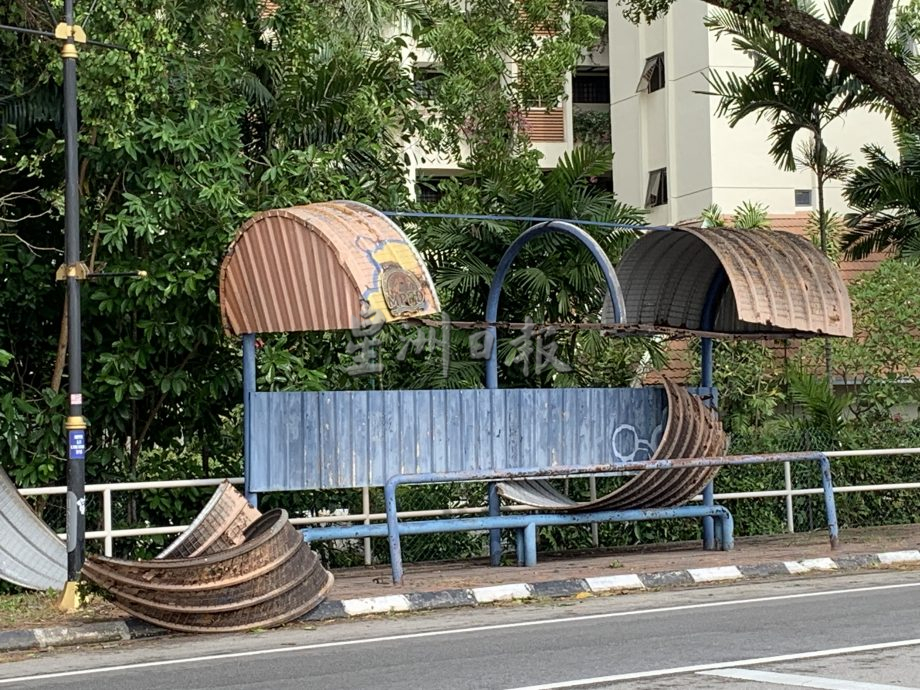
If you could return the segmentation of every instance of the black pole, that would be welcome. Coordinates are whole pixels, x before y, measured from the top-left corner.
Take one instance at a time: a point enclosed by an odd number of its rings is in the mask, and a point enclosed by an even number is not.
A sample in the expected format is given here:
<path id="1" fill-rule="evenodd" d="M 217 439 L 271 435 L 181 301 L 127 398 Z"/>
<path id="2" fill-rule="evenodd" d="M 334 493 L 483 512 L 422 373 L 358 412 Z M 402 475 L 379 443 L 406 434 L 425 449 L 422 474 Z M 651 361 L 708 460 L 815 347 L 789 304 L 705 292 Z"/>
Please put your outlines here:
<path id="1" fill-rule="evenodd" d="M 67 473 L 67 509 L 66 516 L 68 581 L 74 583 L 79 580 L 84 560 L 85 524 L 85 420 L 82 415 L 82 350 L 80 281 L 84 278 L 80 266 L 80 247 L 78 165 L 78 114 L 76 74 L 77 54 L 73 32 L 74 19 L 73 0 L 64 0 L 64 21 L 69 33 L 61 49 L 63 64 L 63 90 L 65 157 L 65 257 L 68 300 L 68 376 L 69 412 L 66 422 L 68 452 Z"/>

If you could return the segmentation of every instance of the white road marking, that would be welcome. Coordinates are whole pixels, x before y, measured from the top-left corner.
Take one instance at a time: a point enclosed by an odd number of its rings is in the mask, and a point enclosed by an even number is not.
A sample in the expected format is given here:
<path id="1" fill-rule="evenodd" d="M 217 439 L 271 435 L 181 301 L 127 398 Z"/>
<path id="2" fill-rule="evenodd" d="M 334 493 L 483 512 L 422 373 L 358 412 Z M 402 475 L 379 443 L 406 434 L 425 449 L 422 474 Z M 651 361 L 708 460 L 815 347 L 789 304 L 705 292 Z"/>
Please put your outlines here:
<path id="1" fill-rule="evenodd" d="M 645 586 L 637 574 L 602 576 L 585 578 L 585 581 L 592 592 L 602 592 L 614 590 L 641 589 L 645 589 Z"/>
<path id="2" fill-rule="evenodd" d="M 741 578 L 742 574 L 736 566 L 724 566 L 720 567 L 716 567 L 689 569 L 687 570 L 695 582 L 699 583 L 732 580 Z"/>
<path id="3" fill-rule="evenodd" d="M 387 596 L 345 600 L 343 606 L 347 614 L 352 616 L 379 613 L 402 612 L 408 611 L 410 607 L 408 599 L 403 595 L 389 595 Z"/>
<path id="4" fill-rule="evenodd" d="M 892 564 L 916 561 L 920 561 L 920 550 L 906 550 L 904 551 L 886 552 L 877 554 L 881 564 Z"/>
<path id="5" fill-rule="evenodd" d="M 695 665 L 588 678 L 515 688 L 509 690 L 560 690 L 593 685 L 608 684 L 622 681 L 701 672 L 761 664 L 774 663 L 832 656 L 911 646 L 920 646 L 920 638 L 893 642 L 822 650 L 817 651 L 716 663 Z M 910 690 L 908 687 L 900 690 Z"/>
<path id="6" fill-rule="evenodd" d="M 91 675 L 127 670 L 189 664 L 206 661 L 214 661 L 300 652 L 322 649 L 372 644 L 404 640 L 428 638 L 541 626 L 574 624 L 587 621 L 647 615 L 790 600 L 920 587 L 920 582 L 894 584 L 749 598 L 654 608 L 529 621 L 440 630 L 283 647 L 138 663 L 7 678 L 0 678 L 0 685 L 57 678 Z M 751 661 L 688 667 L 688 672 L 726 667 L 750 665 Z M 902 643 L 893 643 L 893 647 L 920 643 L 914 640 Z M 549 687 L 576 687 L 570 685 L 546 686 Z M 665 675 L 659 671 L 649 671 L 655 675 Z M 822 652 L 817 652 L 818 657 L 826 655 Z M 683 671 L 677 670 L 666 673 L 678 673 Z"/>
<path id="7" fill-rule="evenodd" d="M 749 669 L 738 669 L 734 670 L 699 671 L 699 675 L 713 676 L 732 679 L 746 680 L 763 683 L 810 688 L 816 688 L 824 690 L 918 690 L 899 685 L 879 684 L 859 681 L 795 674 L 779 673 Z"/>

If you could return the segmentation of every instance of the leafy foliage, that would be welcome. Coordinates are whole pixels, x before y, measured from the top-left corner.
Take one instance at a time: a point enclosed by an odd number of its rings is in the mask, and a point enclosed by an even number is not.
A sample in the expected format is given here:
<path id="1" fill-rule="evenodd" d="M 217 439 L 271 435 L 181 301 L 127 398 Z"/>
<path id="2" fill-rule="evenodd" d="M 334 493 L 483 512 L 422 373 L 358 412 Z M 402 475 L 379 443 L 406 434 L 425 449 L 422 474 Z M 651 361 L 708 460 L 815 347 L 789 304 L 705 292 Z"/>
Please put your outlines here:
<path id="1" fill-rule="evenodd" d="M 728 225 L 737 229 L 765 229 L 770 227 L 769 210 L 765 205 L 749 201 L 744 201 L 735 208 L 730 215 L 730 218 L 726 218 L 718 204 L 711 204 L 700 213 L 700 218 L 703 227 L 724 227 Z"/>
<path id="2" fill-rule="evenodd" d="M 611 142 L 611 121 L 609 109 L 596 111 L 592 110 L 577 111 L 573 112 L 573 134 L 576 142 L 594 146 L 609 146 Z"/>
<path id="3" fill-rule="evenodd" d="M 907 257 L 920 256 L 920 187 L 917 182 L 920 165 L 920 134 L 908 128 L 901 128 L 895 131 L 899 160 L 894 160 L 878 145 L 866 145 L 862 150 L 867 162 L 855 170 L 844 187 L 845 199 L 855 211 L 847 216 L 847 223 L 853 229 L 843 237 L 847 255 L 856 259 L 863 258 L 873 252 L 891 249 Z"/>
<path id="4" fill-rule="evenodd" d="M 644 212 L 618 202 L 613 195 L 593 185 L 593 179 L 609 171 L 610 155 L 606 149 L 579 146 L 562 158 L 556 168 L 542 174 L 533 158 L 518 159 L 513 173 L 506 164 L 495 164 L 491 156 L 471 163 L 466 176 L 442 183 L 443 196 L 433 209 L 441 212 L 496 213 L 529 217 L 571 218 L 625 224 L 624 228 L 586 228 L 614 263 L 636 235 L 628 226 L 640 223 Z M 535 323 L 559 323 L 598 320 L 605 293 L 604 277 L 594 258 L 581 244 L 556 233 L 535 238 L 522 250 L 508 274 L 500 303 L 499 320 L 522 322 L 527 316 Z M 415 224 L 410 231 L 437 283 L 444 310 L 455 320 L 481 320 L 494 270 L 505 251 L 526 226 L 518 223 L 445 219 Z M 631 375 L 609 371 L 616 362 L 633 370 L 652 346 L 651 341 L 627 345 L 586 332 L 556 337 L 558 359 L 574 369 L 563 376 L 550 367 L 543 376 L 527 377 L 520 366 L 522 350 L 503 339 L 499 344 L 503 378 L 516 386 L 529 378 L 529 385 L 573 385 L 579 382 L 631 379 Z M 607 357 L 602 378 L 590 363 Z"/>
<path id="5" fill-rule="evenodd" d="M 771 156 L 782 169 L 796 170 L 796 137 L 802 129 L 814 135 L 814 160 L 827 155 L 821 135 L 829 122 L 854 109 L 876 104 L 878 97 L 838 64 L 833 64 L 830 59 L 791 40 L 773 33 L 768 25 L 753 18 L 725 11 L 714 11 L 706 20 L 706 25 L 718 36 L 731 36 L 735 49 L 749 56 L 754 63 L 750 73 L 712 72 L 707 79 L 720 98 L 716 114 L 727 116 L 732 127 L 750 115 L 771 122 Z M 850 1 L 828 4 L 829 24 L 838 28 L 847 17 Z M 813 13 L 817 10 L 810 2 L 803 7 Z"/>
<path id="6" fill-rule="evenodd" d="M 595 42 L 603 20 L 583 15 L 575 0 L 516 3 L 470 2 L 464 11 L 446 0 L 348 0 L 304 6 L 282 4 L 267 14 L 263 3 L 247 0 L 192 4 L 186 0 L 100 0 L 92 5 L 91 38 L 128 47 L 131 53 L 80 46 L 79 79 L 82 255 L 95 272 L 148 271 L 146 280 L 118 278 L 87 282 L 83 292 L 85 410 L 90 424 L 86 475 L 93 481 L 240 473 L 239 344 L 223 334 L 217 302 L 217 274 L 227 245 L 242 222 L 257 210 L 345 197 L 387 209 L 407 206 L 407 144 L 419 140 L 438 154 L 458 152 L 462 140 L 476 162 L 488 161 L 501 185 L 530 189 L 540 176 L 536 155 L 516 117 L 527 108 L 554 103 L 563 95 L 565 76 L 583 50 Z M 54 44 L 0 31 L 0 450 L 4 465 L 21 485 L 63 482 L 61 362 L 63 293 L 53 279 L 60 252 L 41 249 L 61 246 L 62 150 L 59 111 L 60 59 Z M 437 357 L 396 357 L 406 332 L 391 327 L 381 337 L 396 348 L 383 353 L 388 366 L 379 377 L 349 377 L 348 334 L 290 334 L 265 337 L 259 359 L 259 384 L 269 390 L 479 384 L 481 363 L 456 360 L 445 379 Z M 116 522 L 185 521 L 200 503 L 198 492 L 174 492 L 116 502 Z M 439 65 L 446 77 L 421 110 L 410 67 L 420 60 L 414 48 Z M 47 29 L 54 21 L 32 3 L 14 2 L 0 7 L 0 23 Z M 638 218 L 612 202 L 599 203 L 581 182 L 578 204 L 593 213 Z M 558 302 L 563 305 L 596 301 L 596 286 L 578 276 Z M 431 248 L 443 254 L 442 290 L 470 294 L 451 282 L 450 248 Z M 543 191 L 566 196 L 571 169 Z M 534 40 L 536 24 L 553 30 L 552 38 Z M 481 317 L 480 303 L 451 307 Z M 158 541 L 140 540 L 137 553 L 150 553 Z M 518 59 L 521 72 L 510 75 L 505 59 Z M 565 283 L 567 263 L 548 274 Z M 495 266 L 495 251 L 480 257 L 481 266 Z M 516 280 L 540 283 L 539 273 L 521 274 Z M 323 499 L 297 497 L 290 509 Z M 100 518 L 96 507 L 90 504 L 89 525 Z M 462 347 L 453 333 L 447 349 Z"/>

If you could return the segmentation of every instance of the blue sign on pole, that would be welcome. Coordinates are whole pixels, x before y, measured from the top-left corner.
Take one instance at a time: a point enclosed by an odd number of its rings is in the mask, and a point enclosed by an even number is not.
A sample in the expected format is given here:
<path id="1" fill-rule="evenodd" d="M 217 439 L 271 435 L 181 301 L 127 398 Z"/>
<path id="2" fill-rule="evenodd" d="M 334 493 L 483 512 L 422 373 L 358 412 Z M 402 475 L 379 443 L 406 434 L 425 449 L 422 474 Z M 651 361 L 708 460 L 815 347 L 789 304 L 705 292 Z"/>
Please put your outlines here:
<path id="1" fill-rule="evenodd" d="M 69 459 L 76 460 L 81 460 L 85 458 L 85 430 L 70 430 L 68 435 L 69 437 Z"/>

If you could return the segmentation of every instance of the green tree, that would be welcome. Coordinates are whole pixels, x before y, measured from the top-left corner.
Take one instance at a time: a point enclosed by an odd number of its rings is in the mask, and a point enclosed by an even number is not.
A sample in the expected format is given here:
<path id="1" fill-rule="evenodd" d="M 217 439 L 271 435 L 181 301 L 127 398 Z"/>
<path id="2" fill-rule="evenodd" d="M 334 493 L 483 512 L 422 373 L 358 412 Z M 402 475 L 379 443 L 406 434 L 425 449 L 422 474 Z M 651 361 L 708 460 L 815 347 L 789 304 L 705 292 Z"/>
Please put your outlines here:
<path id="1" fill-rule="evenodd" d="M 443 198 L 429 211 L 456 212 L 581 219 L 638 226 L 645 212 L 618 202 L 614 195 L 595 186 L 594 179 L 610 170 L 610 152 L 603 148 L 579 147 L 564 156 L 553 170 L 542 173 L 534 156 L 516 158 L 514 166 L 488 158 L 468 167 L 467 175 L 442 183 Z M 521 322 L 528 316 L 536 323 L 559 323 L 598 320 L 605 292 L 602 274 L 591 254 L 574 240 L 552 234 L 533 239 L 522 251 L 508 275 L 500 306 L 499 320 Z M 504 251 L 529 223 L 445 219 L 415 224 L 411 231 L 437 283 L 444 309 L 454 320 L 481 320 L 495 267 Z M 564 376 L 549 368 L 539 377 L 527 377 L 540 385 L 585 383 L 623 385 L 631 381 L 644 355 L 650 352 L 660 361 L 660 348 L 651 341 L 608 340 L 595 331 L 557 334 L 558 358 L 574 368 Z M 637 234 L 630 229 L 585 227 L 614 263 Z M 510 344 L 515 335 L 499 334 L 503 381 L 523 383 L 522 368 L 512 365 L 522 352 Z M 482 380 L 481 365 L 470 372 L 475 386 Z"/>
<path id="2" fill-rule="evenodd" d="M 732 127 L 749 116 L 770 121 L 771 157 L 782 170 L 795 171 L 800 164 L 812 169 L 816 176 L 818 196 L 818 216 L 820 224 L 820 248 L 827 254 L 826 228 L 827 218 L 824 196 L 825 182 L 829 179 L 841 179 L 847 172 L 847 158 L 827 147 L 824 132 L 829 124 L 853 110 L 877 104 L 877 96 L 855 78 L 849 71 L 817 52 L 773 32 L 769 23 L 724 11 L 715 11 L 707 18 L 706 25 L 719 36 L 731 35 L 733 47 L 753 59 L 753 67 L 749 73 L 711 73 L 707 79 L 720 99 L 716 114 L 727 117 Z M 831 2 L 825 8 L 830 26 L 839 29 L 845 20 L 852 2 Z M 800 156 L 796 156 L 796 140 L 804 130 L 811 138 L 799 148 Z M 816 14 L 815 6 L 803 3 L 802 8 Z"/>
<path id="3" fill-rule="evenodd" d="M 825 56 L 790 39 L 773 33 L 772 25 L 755 18 L 740 16 L 731 12 L 716 11 L 707 20 L 705 24 L 718 35 L 731 35 L 734 48 L 752 57 L 754 64 L 749 74 L 713 72 L 707 79 L 720 98 L 717 114 L 727 115 L 732 126 L 751 115 L 766 118 L 771 124 L 771 155 L 778 166 L 793 172 L 799 163 L 812 170 L 816 176 L 818 199 L 819 246 L 823 254 L 828 255 L 827 238 L 829 215 L 825 205 L 824 190 L 827 179 L 841 179 L 848 170 L 849 159 L 838 152 L 829 150 L 823 133 L 829 124 L 853 110 L 879 103 L 875 92 L 861 83 L 847 68 Z M 825 7 L 829 27 L 841 30 L 852 5 L 852 0 L 832 0 Z M 801 157 L 796 157 L 796 138 L 803 131 L 810 133 L 810 140 L 800 147 Z M 832 368 L 831 345 L 825 338 L 826 374 L 830 378 Z M 811 14 L 817 14 L 817 8 L 808 1 L 799 6 Z"/>
<path id="4" fill-rule="evenodd" d="M 903 126 L 894 132 L 899 155 L 897 161 L 878 145 L 867 145 L 862 150 L 867 162 L 856 169 L 845 184 L 844 195 L 854 212 L 847 215 L 847 223 L 852 229 L 843 237 L 847 254 L 854 259 L 863 258 L 873 252 L 891 249 L 908 258 L 920 257 L 920 185 L 917 178 L 920 173 L 920 133 Z"/>
<path id="5" fill-rule="evenodd" d="M 238 462 L 239 344 L 223 336 L 217 306 L 217 269 L 236 227 L 256 209 L 344 196 L 385 206 L 405 200 L 403 138 L 413 133 L 419 121 L 398 37 L 380 39 L 371 51 L 324 6 L 265 17 L 256 2 L 187 3 L 176 0 L 152 0 L 128 7 L 118 0 L 97 2 L 91 23 L 93 38 L 128 46 L 134 53 L 85 48 L 80 61 L 82 252 L 93 269 L 111 272 L 145 268 L 150 278 L 140 281 L 102 280 L 89 283 L 84 293 L 86 410 L 91 425 L 88 476 L 99 479 L 165 475 L 193 459 L 200 464 Z M 22 116 L 28 95 L 59 80 L 60 63 L 53 45 L 3 32 L 4 87 L 5 111 L 2 145 L 4 198 L 16 202 L 3 217 L 18 216 L 17 238 L 1 238 L 0 347 L 11 356 L 4 373 L 11 389 L 2 430 L 15 474 L 39 482 L 60 481 L 62 471 L 59 415 L 61 401 L 54 384 L 63 297 L 53 279 L 56 257 L 30 251 L 30 247 L 60 245 L 61 145 L 57 123 L 37 108 Z M 45 28 L 49 18 L 8 4 L 0 22 Z M 311 372 L 293 368 L 303 381 Z M 41 218 L 32 208 L 52 209 Z M 20 192 L 35 188 L 31 200 Z"/>
<path id="6" fill-rule="evenodd" d="M 529 184 L 539 177 L 535 154 L 508 112 L 561 98 L 565 72 L 596 38 L 599 20 L 582 16 L 574 0 L 523 3 L 470 3 L 466 12 L 446 1 L 284 4 L 268 15 L 256 0 L 192 3 L 185 0 L 99 0 L 87 25 L 94 39 L 126 46 L 132 53 L 81 47 L 79 74 L 83 255 L 96 271 L 148 270 L 147 280 L 108 279 L 88 282 L 84 294 L 86 412 L 91 425 L 88 475 L 95 480 L 165 476 L 196 471 L 238 472 L 240 375 L 238 342 L 223 335 L 217 303 L 217 272 L 226 247 L 242 221 L 260 209 L 346 197 L 385 208 L 407 205 L 406 145 L 416 138 L 449 152 L 465 134 L 478 159 L 496 161 L 508 175 L 523 174 Z M 60 373 L 62 292 L 52 277 L 60 256 L 35 249 L 61 246 L 62 148 L 60 126 L 42 99 L 57 95 L 61 63 L 54 44 L 0 31 L 0 163 L 4 219 L 18 218 L 14 237 L 0 237 L 0 344 L 3 388 L 0 451 L 22 483 L 49 483 L 62 479 Z M 366 385 L 343 377 L 340 333 L 267 337 L 261 360 L 261 385 L 274 388 Z M 416 59 L 409 46 L 411 37 L 434 50 L 448 80 L 431 103 L 432 120 L 422 119 L 410 69 Z M 54 20 L 32 2 L 18 1 L 0 7 L 0 22 L 48 30 Z M 508 79 L 507 56 L 519 57 L 524 68 L 504 90 L 479 89 L 493 77 Z M 393 385 L 404 385 L 412 367 L 394 368 Z M 537 23 L 555 32 L 545 40 L 534 40 Z M 452 138 L 456 124 L 476 123 Z"/>

